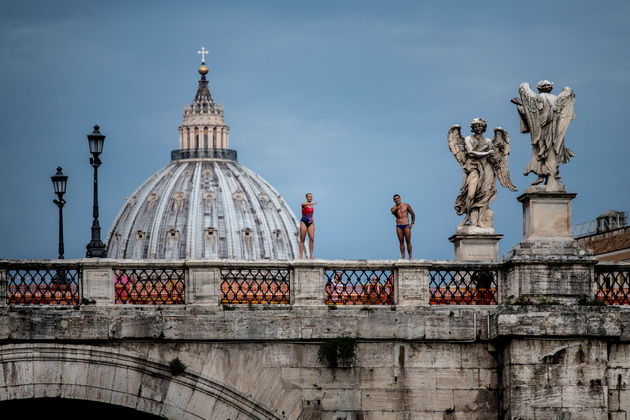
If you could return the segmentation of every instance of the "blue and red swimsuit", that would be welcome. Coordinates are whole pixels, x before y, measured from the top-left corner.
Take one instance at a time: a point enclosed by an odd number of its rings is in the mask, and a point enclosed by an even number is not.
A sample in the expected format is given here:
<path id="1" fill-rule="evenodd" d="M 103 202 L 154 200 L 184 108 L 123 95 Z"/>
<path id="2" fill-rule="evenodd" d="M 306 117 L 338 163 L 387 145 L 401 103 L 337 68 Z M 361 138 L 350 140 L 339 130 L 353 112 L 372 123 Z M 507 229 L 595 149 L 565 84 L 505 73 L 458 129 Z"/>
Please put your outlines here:
<path id="1" fill-rule="evenodd" d="M 311 226 L 310 225 L 314 223 L 313 217 L 314 209 L 312 206 L 304 206 L 302 209 L 302 216 L 301 221 L 305 224 L 307 228 Z"/>

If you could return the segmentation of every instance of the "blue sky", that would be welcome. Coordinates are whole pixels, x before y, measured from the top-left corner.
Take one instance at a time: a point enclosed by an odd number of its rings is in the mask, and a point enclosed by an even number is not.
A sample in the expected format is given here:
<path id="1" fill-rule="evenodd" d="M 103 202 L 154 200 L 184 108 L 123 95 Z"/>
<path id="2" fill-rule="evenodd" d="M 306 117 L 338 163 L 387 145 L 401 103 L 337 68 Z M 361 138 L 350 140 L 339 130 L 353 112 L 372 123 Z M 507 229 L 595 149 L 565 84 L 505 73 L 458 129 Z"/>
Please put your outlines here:
<path id="1" fill-rule="evenodd" d="M 518 193 L 501 187 L 493 206 L 501 256 L 522 239 L 522 208 L 517 198 L 536 177 L 521 174 L 532 153 L 528 135 L 519 133 L 517 112 L 508 100 L 516 95 L 520 82 L 554 81 L 557 93 L 566 85 L 576 92 L 576 118 L 569 127 L 565 143 L 577 155 L 560 169 L 568 191 L 578 195 L 572 202 L 573 223 L 586 222 L 611 209 L 630 211 L 628 118 L 630 91 L 630 0 L 492 1 L 249 1 L 60 1 L 4 0 L 0 5 L 0 175 L 2 192 L 0 258 L 57 258 L 57 214 L 50 177 L 60 165 L 69 179 L 64 211 L 66 258 L 82 258 L 90 238 L 92 203 L 92 174 L 86 137 L 96 123 L 107 136 L 99 176 L 102 239 L 125 200 L 141 183 L 169 162 L 171 149 L 176 149 L 184 104 L 192 102 L 198 82 L 199 48 L 206 47 L 211 91 L 216 101 L 224 104 L 232 149 L 238 150 L 240 163 L 264 177 L 281 193 L 297 215 L 306 191 L 315 194 L 316 257 L 332 259 L 395 259 L 400 256 L 390 209 L 395 192 L 413 207 L 418 218 L 412 235 L 415 258 L 447 260 L 453 258 L 453 246 L 448 240 L 461 220 L 452 207 L 461 183 L 461 170 L 445 142 L 449 126 L 459 124 L 466 129 L 474 117 L 486 118 L 490 130 L 499 125 L 509 132 L 512 144 L 510 171 Z"/>

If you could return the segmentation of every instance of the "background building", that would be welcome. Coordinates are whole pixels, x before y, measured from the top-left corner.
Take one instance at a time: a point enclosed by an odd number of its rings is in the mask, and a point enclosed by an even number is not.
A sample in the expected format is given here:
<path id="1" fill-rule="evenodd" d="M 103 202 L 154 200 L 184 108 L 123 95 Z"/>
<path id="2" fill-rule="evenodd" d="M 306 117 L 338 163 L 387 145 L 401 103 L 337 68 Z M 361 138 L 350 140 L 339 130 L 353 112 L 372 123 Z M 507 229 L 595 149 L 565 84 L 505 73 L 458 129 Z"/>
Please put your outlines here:
<path id="1" fill-rule="evenodd" d="M 208 68 L 203 61 L 198 70 L 201 76 L 193 103 L 184 107 L 184 122 L 179 128 L 179 149 L 171 152 L 171 163 L 148 179 L 127 200 L 114 221 L 106 240 L 109 258 L 160 259 L 216 258 L 225 259 L 294 259 L 297 255 L 297 223 L 294 215 L 280 194 L 261 177 L 237 162 L 237 151 L 229 149 L 229 126 L 224 123 L 224 107 L 213 100 L 206 78 Z"/>
<path id="2" fill-rule="evenodd" d="M 604 261 L 630 261 L 630 226 L 628 226 L 628 212 L 620 212 L 615 210 L 611 210 L 599 216 L 596 220 L 576 225 L 573 228 L 573 234 L 577 241 L 581 246 L 592 250 L 595 257 Z"/>

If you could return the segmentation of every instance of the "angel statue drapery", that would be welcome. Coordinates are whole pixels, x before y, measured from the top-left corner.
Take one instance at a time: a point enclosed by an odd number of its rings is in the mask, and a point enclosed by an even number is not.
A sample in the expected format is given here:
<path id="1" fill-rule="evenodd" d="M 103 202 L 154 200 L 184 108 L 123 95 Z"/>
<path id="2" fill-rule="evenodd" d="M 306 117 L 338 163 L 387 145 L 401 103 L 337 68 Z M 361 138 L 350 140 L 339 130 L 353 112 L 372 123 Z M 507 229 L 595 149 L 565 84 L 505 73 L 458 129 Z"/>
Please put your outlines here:
<path id="1" fill-rule="evenodd" d="M 561 191 L 565 190 L 564 184 L 560 181 L 559 166 L 568 162 L 575 154 L 564 145 L 564 137 L 569 124 L 575 117 L 574 113 L 575 93 L 568 87 L 564 87 L 561 93 L 557 96 L 550 93 L 554 84 L 544 79 L 537 84 L 538 94 L 532 91 L 528 83 L 521 84 L 518 91 L 521 97 L 511 99 L 512 103 L 516 104 L 520 120 L 520 132 L 531 134 L 532 157 L 524 172 L 527 176 L 531 171 L 539 176 L 532 185 L 544 183 L 546 191 Z"/>
<path id="2" fill-rule="evenodd" d="M 475 118 L 470 125 L 473 135 L 463 138 L 460 125 L 453 125 L 450 129 L 447 136 L 449 148 L 462 168 L 462 185 L 454 206 L 457 214 L 466 216 L 457 229 L 457 233 L 478 234 L 494 234 L 493 223 L 494 215 L 489 205 L 496 197 L 497 192 L 496 183 L 497 177 L 502 185 L 512 191 L 517 191 L 510 178 L 508 164 L 508 157 L 510 150 L 510 140 L 507 132 L 499 127 L 494 130 L 495 134 L 494 139 L 485 138 L 483 134 L 487 127 L 486 121 L 481 118 Z"/>

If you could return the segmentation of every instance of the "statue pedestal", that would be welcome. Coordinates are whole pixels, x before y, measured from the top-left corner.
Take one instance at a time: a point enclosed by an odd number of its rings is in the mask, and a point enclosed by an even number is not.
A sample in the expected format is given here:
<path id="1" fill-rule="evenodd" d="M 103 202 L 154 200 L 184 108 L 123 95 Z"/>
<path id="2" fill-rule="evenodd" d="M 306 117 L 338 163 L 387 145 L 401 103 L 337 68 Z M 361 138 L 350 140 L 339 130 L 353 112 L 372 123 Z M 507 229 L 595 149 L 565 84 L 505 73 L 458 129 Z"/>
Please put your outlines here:
<path id="1" fill-rule="evenodd" d="M 517 198 L 523 205 L 523 237 L 524 241 L 535 240 L 566 240 L 573 241 L 572 233 L 571 200 L 576 197 L 576 194 L 563 192 L 527 192 Z"/>
<path id="2" fill-rule="evenodd" d="M 513 247 L 503 258 L 508 267 L 506 286 L 503 290 L 504 296 L 521 302 L 534 304 L 547 302 L 562 303 L 575 303 L 581 299 L 593 297 L 594 266 L 597 262 L 589 250 L 582 249 L 572 236 L 571 207 L 570 202 L 577 194 L 556 191 L 552 192 L 534 191 L 530 187 L 526 193 L 517 198 L 523 205 L 523 241 Z"/>
<path id="3" fill-rule="evenodd" d="M 538 187 L 529 187 L 526 193 L 516 198 L 523 204 L 523 241 L 515 246 L 503 259 L 507 259 L 517 256 L 530 257 L 567 256 L 585 255 L 583 251 L 571 235 L 572 224 L 571 207 L 571 201 L 577 194 L 557 191 L 553 192 L 537 191 Z"/>
<path id="4" fill-rule="evenodd" d="M 489 260 L 494 261 L 498 261 L 498 241 L 504 236 L 493 234 L 460 234 L 452 235 L 449 239 L 454 245 L 454 259 L 459 261 L 470 260 L 480 260 L 484 261 Z"/>

